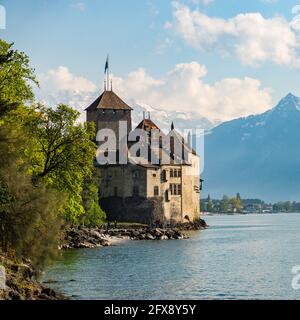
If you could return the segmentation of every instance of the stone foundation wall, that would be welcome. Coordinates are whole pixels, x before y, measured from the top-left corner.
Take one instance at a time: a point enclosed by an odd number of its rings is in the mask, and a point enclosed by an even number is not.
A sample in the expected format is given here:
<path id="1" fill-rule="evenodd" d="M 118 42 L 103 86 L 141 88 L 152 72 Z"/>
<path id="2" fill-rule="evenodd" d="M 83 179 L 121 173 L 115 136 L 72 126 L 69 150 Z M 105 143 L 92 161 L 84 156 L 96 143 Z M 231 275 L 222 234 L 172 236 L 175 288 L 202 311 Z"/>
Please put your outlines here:
<path id="1" fill-rule="evenodd" d="M 117 197 L 109 197 L 100 199 L 100 204 L 103 210 L 106 212 L 108 221 L 129 222 L 136 222 L 151 225 L 158 219 L 163 222 L 163 216 L 162 199 L 154 198 L 156 199 L 148 199 L 141 197 L 129 197 L 125 198 Z"/>

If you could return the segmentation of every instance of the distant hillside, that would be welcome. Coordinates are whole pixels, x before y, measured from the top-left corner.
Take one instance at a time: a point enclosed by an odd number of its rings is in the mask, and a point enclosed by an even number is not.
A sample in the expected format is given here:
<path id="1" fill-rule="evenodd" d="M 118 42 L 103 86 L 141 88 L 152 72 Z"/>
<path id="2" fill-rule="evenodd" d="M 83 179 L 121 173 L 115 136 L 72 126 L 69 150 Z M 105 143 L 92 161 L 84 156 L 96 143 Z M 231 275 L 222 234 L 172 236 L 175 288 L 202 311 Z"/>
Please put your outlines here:
<path id="1" fill-rule="evenodd" d="M 256 197 L 268 201 L 291 200 L 300 200 L 300 99 L 292 94 L 288 95 L 280 101 L 276 107 L 262 114 L 234 120 L 222 124 L 212 129 L 205 139 L 205 167 L 203 176 L 205 180 L 204 187 L 204 196 L 210 193 L 213 198 L 220 197 L 224 194 L 234 195 L 236 192 L 240 192 L 243 198 L 247 197 L 251 198 Z"/>

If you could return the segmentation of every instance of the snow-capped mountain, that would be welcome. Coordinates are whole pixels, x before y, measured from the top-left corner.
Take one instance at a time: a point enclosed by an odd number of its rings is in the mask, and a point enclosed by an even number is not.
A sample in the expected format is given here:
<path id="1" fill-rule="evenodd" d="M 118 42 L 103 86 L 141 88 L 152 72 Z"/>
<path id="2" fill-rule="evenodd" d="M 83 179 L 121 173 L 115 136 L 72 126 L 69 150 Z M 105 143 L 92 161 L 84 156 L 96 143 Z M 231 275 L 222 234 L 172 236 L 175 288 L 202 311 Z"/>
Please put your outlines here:
<path id="1" fill-rule="evenodd" d="M 243 197 L 250 197 L 261 198 L 269 201 L 292 200 L 300 200 L 300 98 L 288 93 L 273 109 L 262 114 L 238 119 L 223 123 L 210 131 L 205 140 L 205 160 L 203 176 L 205 180 L 204 193 L 209 193 L 214 197 L 220 197 L 224 194 L 233 195 L 237 192 L 241 193 Z"/>
<path id="2" fill-rule="evenodd" d="M 218 123 L 214 123 L 203 117 L 199 116 L 199 114 L 195 112 L 170 111 L 160 110 L 159 108 L 150 106 L 142 103 L 131 102 L 130 105 L 133 109 L 132 116 L 133 127 L 137 125 L 142 121 L 143 117 L 143 112 L 150 112 L 151 119 L 156 123 L 158 127 L 162 129 L 169 130 L 172 122 L 173 121 L 176 129 L 180 131 L 186 129 L 201 129 L 208 130 L 214 127 Z"/>

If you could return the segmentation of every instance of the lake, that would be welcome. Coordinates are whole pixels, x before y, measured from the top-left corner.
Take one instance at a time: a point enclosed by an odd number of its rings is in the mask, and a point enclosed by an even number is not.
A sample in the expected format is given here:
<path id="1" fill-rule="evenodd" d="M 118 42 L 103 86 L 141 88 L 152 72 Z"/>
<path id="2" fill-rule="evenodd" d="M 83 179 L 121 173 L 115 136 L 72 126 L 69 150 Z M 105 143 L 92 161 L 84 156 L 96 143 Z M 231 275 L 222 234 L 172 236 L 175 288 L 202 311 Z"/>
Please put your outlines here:
<path id="1" fill-rule="evenodd" d="M 205 216 L 205 220 L 210 225 L 210 229 L 190 233 L 190 238 L 186 240 L 152 241 L 125 241 L 116 246 L 92 249 L 81 249 L 62 252 L 60 256 L 44 275 L 43 280 L 58 281 L 50 285 L 73 299 L 300 299 L 300 290 L 293 290 L 291 283 L 294 276 L 291 270 L 293 266 L 300 265 L 300 214 L 265 214 L 263 215 Z"/>

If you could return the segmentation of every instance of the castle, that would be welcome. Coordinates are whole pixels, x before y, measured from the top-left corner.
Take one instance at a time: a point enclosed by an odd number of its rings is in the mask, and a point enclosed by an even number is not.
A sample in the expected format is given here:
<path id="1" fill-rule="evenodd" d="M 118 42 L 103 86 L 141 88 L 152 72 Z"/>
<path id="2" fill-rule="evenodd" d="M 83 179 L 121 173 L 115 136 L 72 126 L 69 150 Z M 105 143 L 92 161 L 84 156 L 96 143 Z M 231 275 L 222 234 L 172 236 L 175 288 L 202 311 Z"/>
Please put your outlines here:
<path id="1" fill-rule="evenodd" d="M 124 163 L 120 160 L 120 147 L 116 146 L 115 150 L 110 150 L 115 156 L 115 163 L 96 164 L 101 176 L 100 191 L 100 202 L 101 206 L 107 214 L 108 221 L 131 222 L 137 222 L 152 225 L 156 223 L 171 224 L 198 220 L 200 216 L 200 191 L 202 187 L 202 181 L 200 177 L 200 158 L 190 146 L 191 142 L 181 136 L 175 129 L 172 122 L 170 133 L 164 134 L 152 120 L 144 115 L 143 119 L 133 131 L 132 128 L 131 113 L 133 109 L 122 100 L 111 90 L 106 90 L 86 109 L 88 122 L 94 122 L 97 130 L 108 129 L 112 130 L 116 137 L 116 141 L 121 141 L 120 123 L 124 124 L 128 135 L 141 130 L 146 134 L 138 139 L 140 145 L 146 146 L 148 154 L 143 156 L 139 150 L 133 158 L 130 149 L 133 144 L 127 136 L 123 150 L 133 161 Z M 154 139 L 151 133 L 155 131 L 159 133 L 158 143 L 154 144 Z M 171 143 L 165 147 L 163 142 L 166 137 Z M 100 150 L 103 154 L 107 155 L 108 150 Z M 98 142 L 99 146 L 103 145 L 103 139 L 102 144 Z M 176 149 L 175 145 L 181 146 Z M 138 161 L 143 157 L 143 161 Z"/>

